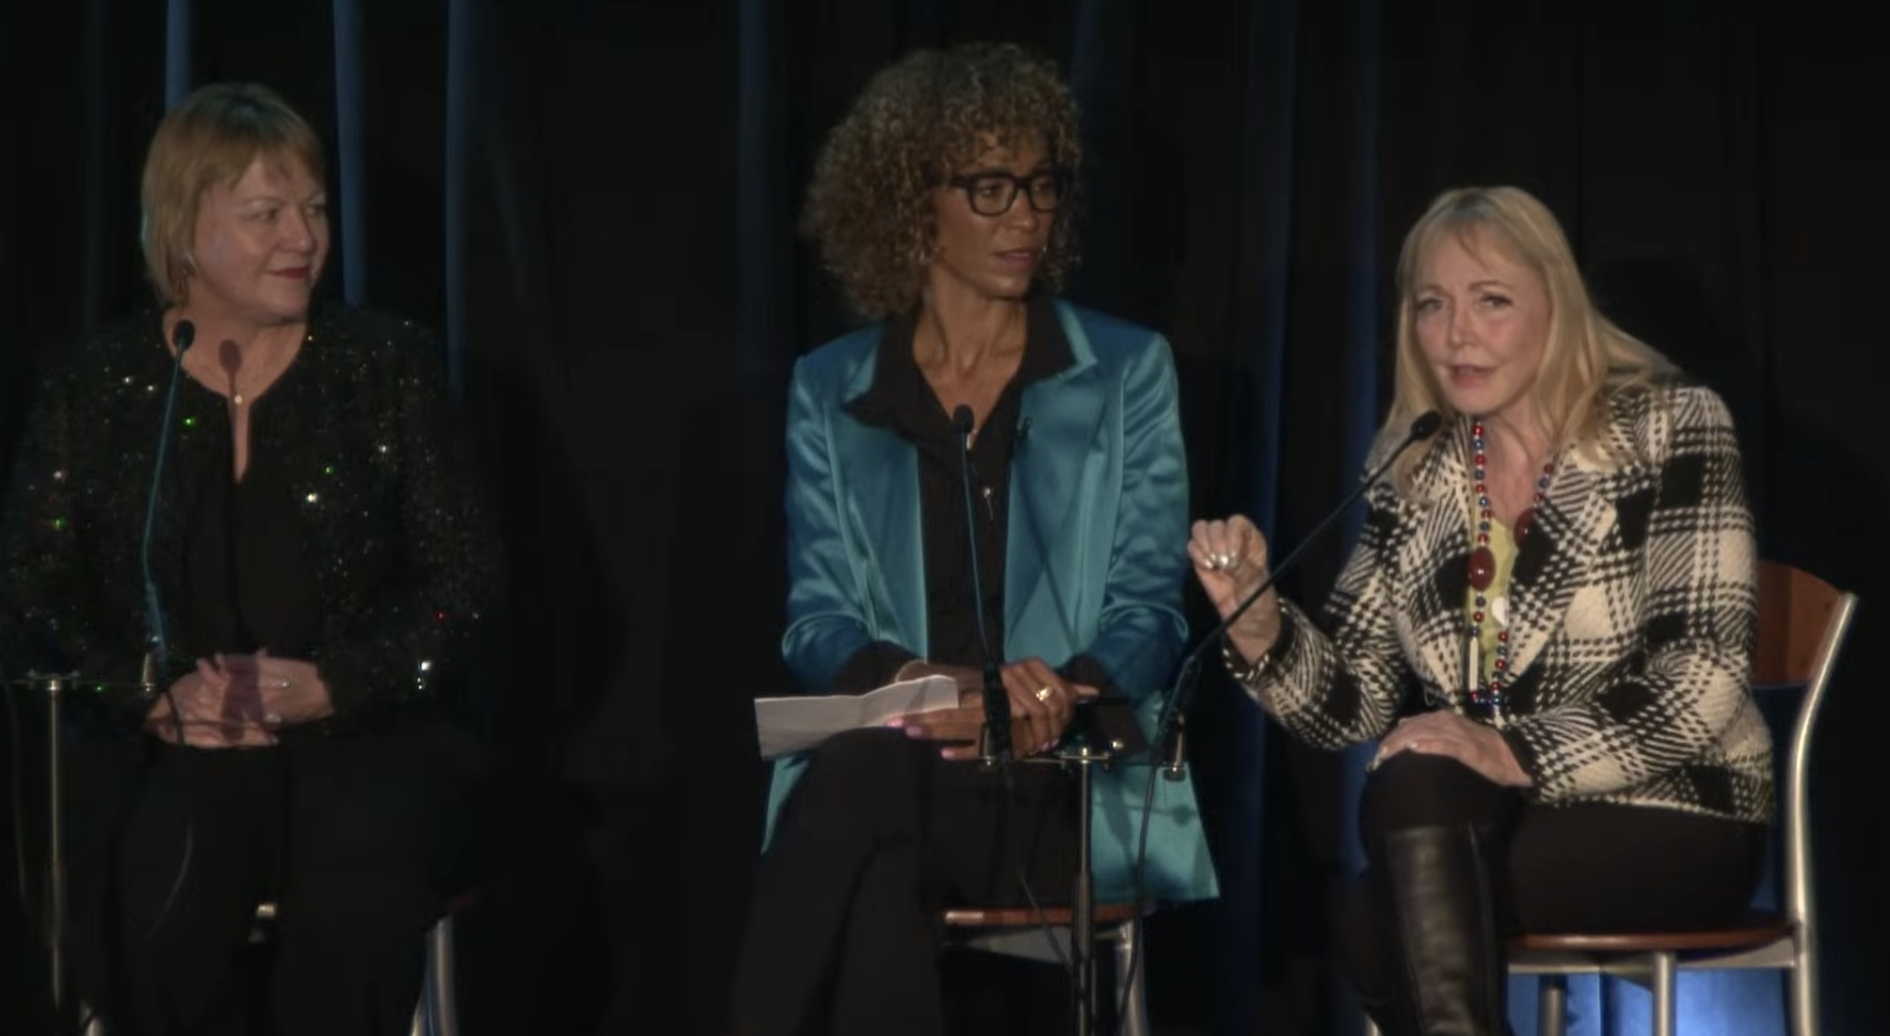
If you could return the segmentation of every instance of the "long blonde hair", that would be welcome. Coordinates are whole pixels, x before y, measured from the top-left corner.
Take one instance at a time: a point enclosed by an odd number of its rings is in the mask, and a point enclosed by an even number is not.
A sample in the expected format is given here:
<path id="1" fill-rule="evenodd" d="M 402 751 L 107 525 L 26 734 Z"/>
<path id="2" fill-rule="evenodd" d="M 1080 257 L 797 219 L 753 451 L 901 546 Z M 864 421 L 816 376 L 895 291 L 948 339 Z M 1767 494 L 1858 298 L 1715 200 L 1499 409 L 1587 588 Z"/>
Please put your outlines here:
<path id="1" fill-rule="evenodd" d="M 1415 286 L 1428 259 L 1448 237 L 1470 249 L 1493 248 L 1541 276 L 1551 310 L 1539 372 L 1530 391 L 1555 446 L 1580 450 L 1597 457 L 1605 456 L 1606 398 L 1614 392 L 1648 384 L 1674 372 L 1673 364 L 1657 350 L 1618 327 L 1595 308 L 1562 228 L 1548 208 L 1530 193 L 1512 186 L 1456 188 L 1440 194 L 1405 237 L 1397 267 L 1398 312 L 1394 400 L 1377 444 L 1380 451 L 1401 442 L 1415 417 L 1435 409 L 1449 422 L 1461 416 L 1450 406 L 1422 352 L 1416 332 Z M 1403 486 L 1426 451 L 1410 450 L 1394 466 L 1394 479 Z"/>

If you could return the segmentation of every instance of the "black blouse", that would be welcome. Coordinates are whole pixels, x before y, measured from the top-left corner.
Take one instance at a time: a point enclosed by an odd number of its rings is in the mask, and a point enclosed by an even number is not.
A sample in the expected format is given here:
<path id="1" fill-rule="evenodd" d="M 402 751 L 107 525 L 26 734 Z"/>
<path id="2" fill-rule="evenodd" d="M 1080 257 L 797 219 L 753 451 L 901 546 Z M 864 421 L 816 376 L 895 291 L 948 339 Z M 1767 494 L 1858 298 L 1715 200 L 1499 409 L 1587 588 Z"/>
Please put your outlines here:
<path id="1" fill-rule="evenodd" d="M 917 451 L 930 662 L 982 668 L 985 654 L 976 616 L 981 608 L 992 653 L 1002 665 L 1005 659 L 1004 601 L 1011 461 L 1030 431 L 1020 414 L 1023 390 L 1070 367 L 1075 360 L 1049 294 L 1037 294 L 1027 304 L 1026 347 L 1017 370 L 972 440 L 970 525 L 977 537 L 978 585 L 973 585 L 960 440 L 948 414 L 912 357 L 918 313 L 886 322 L 878 346 L 873 384 L 845 408 L 862 423 L 885 428 L 912 443 Z M 899 667 L 918 656 L 904 646 L 879 640 L 861 649 L 834 677 L 836 693 L 862 693 L 892 681 Z M 1061 668 L 1065 677 L 1114 694 L 1114 683 L 1098 663 L 1080 654 Z"/>
<path id="2" fill-rule="evenodd" d="M 207 477 L 195 508 L 186 549 L 185 627 L 180 631 L 180 647 L 190 658 L 206 658 L 218 653 L 249 654 L 265 648 L 275 657 L 307 658 L 320 634 L 320 617 L 286 473 L 277 455 L 253 452 L 242 479 Z M 250 404 L 249 420 L 252 437 L 274 415 L 272 392 L 265 392 Z M 226 416 L 220 467 L 233 473 L 233 446 Z M 294 365 L 281 378 L 294 377 Z"/>

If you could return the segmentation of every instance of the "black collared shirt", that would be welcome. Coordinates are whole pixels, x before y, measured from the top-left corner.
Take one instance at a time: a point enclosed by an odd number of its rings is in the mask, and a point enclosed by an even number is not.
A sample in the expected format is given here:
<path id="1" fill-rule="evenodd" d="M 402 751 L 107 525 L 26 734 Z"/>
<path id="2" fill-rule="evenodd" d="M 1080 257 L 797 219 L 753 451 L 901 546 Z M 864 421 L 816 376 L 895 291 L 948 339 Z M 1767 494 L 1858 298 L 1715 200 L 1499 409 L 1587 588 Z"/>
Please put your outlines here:
<path id="1" fill-rule="evenodd" d="M 912 443 L 917 451 L 930 662 L 980 668 L 985 657 L 976 616 L 981 608 L 992 653 L 1003 663 L 1005 637 L 1004 600 L 1011 462 L 1029 434 L 1020 412 L 1023 389 L 1070 368 L 1075 358 L 1049 295 L 1038 294 L 1027 303 L 1026 345 L 1017 370 L 973 438 L 970 460 L 970 525 L 977 538 L 978 586 L 972 578 L 962 451 L 950 417 L 913 358 L 917 313 L 887 321 L 879 341 L 873 385 L 846 405 L 847 411 L 865 424 L 886 428 Z M 859 650 L 834 677 L 835 692 L 860 693 L 891 681 L 899 667 L 917 657 L 905 646 L 879 640 Z M 1113 683 L 1101 666 L 1080 655 L 1061 669 L 1069 678 L 1113 693 Z"/>

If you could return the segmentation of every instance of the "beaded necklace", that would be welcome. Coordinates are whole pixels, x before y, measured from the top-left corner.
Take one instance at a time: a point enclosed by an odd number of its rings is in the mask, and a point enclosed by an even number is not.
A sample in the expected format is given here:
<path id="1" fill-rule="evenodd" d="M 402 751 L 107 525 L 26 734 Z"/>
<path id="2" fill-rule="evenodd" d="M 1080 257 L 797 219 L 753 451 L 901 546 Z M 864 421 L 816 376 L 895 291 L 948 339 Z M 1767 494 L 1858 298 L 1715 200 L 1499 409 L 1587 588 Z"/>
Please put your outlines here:
<path id="1" fill-rule="evenodd" d="M 1470 431 L 1473 460 L 1473 494 L 1478 514 L 1476 544 L 1468 559 L 1468 582 L 1476 592 L 1467 632 L 1474 650 L 1481 650 L 1485 621 L 1493 621 L 1496 627 L 1494 656 L 1487 681 L 1481 677 L 1480 666 L 1471 666 L 1469 696 L 1472 703 L 1486 708 L 1500 718 L 1505 701 L 1511 638 L 1509 629 L 1510 611 L 1508 594 L 1490 599 L 1486 594 L 1497 577 L 1497 560 L 1489 544 L 1494 512 L 1487 484 L 1487 458 L 1484 428 L 1480 420 L 1474 420 Z M 1537 481 L 1531 504 L 1515 518 L 1511 534 L 1518 554 L 1549 487 L 1556 466 L 1552 460 L 1545 462 Z"/>

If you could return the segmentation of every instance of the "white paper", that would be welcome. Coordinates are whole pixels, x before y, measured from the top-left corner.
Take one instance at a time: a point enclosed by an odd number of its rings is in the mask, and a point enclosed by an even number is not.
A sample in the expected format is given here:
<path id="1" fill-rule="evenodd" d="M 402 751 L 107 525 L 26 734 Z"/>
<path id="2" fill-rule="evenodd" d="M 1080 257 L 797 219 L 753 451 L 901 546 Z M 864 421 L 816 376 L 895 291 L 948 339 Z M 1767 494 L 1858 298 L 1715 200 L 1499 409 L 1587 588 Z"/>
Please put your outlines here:
<path id="1" fill-rule="evenodd" d="M 836 733 L 864 727 L 881 726 L 896 716 L 955 708 L 959 703 L 956 681 L 947 676 L 935 675 L 889 684 L 862 695 L 790 696 L 755 699 L 755 707 L 761 757 L 765 760 L 810 749 Z"/>

